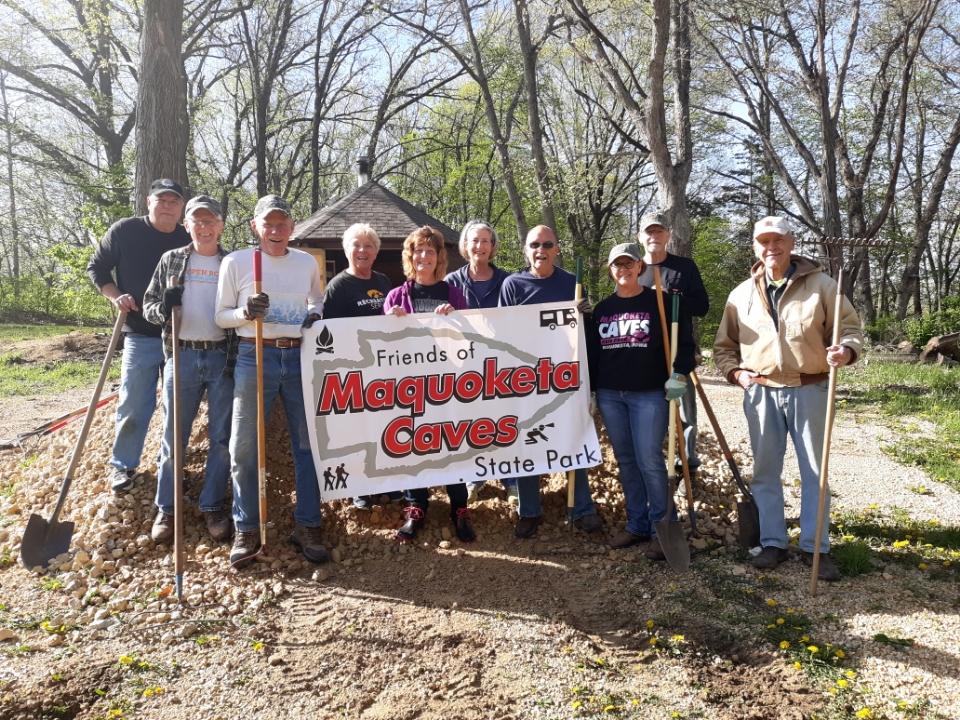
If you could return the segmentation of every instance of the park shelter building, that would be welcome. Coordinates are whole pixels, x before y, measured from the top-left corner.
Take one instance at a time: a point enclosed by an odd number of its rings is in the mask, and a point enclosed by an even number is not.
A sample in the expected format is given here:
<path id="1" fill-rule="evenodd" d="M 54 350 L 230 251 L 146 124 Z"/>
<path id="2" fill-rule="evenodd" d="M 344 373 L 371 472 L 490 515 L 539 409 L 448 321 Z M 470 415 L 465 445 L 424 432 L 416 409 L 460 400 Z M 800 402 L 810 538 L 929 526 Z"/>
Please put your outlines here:
<path id="1" fill-rule="evenodd" d="M 376 231 L 382 243 L 374 269 L 387 275 L 396 287 L 404 280 L 401 257 L 402 243 L 409 233 L 423 225 L 431 225 L 445 237 L 449 271 L 464 265 L 458 249 L 459 233 L 370 178 L 364 161 L 359 161 L 358 188 L 297 224 L 290 244 L 314 255 L 323 270 L 324 283 L 349 266 L 342 248 L 342 234 L 351 225 L 358 222 L 368 222 Z"/>

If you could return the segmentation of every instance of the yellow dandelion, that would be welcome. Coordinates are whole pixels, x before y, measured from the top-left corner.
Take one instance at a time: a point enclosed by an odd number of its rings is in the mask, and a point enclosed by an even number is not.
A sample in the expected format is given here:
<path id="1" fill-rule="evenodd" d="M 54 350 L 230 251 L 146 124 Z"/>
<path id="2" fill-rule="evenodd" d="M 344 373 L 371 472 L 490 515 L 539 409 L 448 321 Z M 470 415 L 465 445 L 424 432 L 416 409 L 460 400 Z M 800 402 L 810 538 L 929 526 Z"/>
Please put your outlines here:
<path id="1" fill-rule="evenodd" d="M 807 635 L 803 635 L 799 638 L 800 642 L 805 643 L 809 641 L 810 637 Z"/>
<path id="2" fill-rule="evenodd" d="M 767 606 L 772 607 L 770 608 L 775 607 L 778 605 L 778 601 L 772 598 L 767 598 L 765 602 Z"/>
<path id="3" fill-rule="evenodd" d="M 800 662 L 799 661 L 795 661 L 793 664 L 793 666 L 796 670 L 800 670 L 802 667 Z"/>
<path id="4" fill-rule="evenodd" d="M 658 640 L 656 637 L 653 637 L 649 638 L 648 643 L 649 645 L 653 646 L 657 645 Z"/>
<path id="5" fill-rule="evenodd" d="M 815 645 L 810 645 L 805 649 L 812 654 L 815 654 L 819 652 L 819 648 Z"/>
<path id="6" fill-rule="evenodd" d="M 855 678 L 857 674 L 854 670 L 848 670 L 844 673 L 847 678 L 851 679 Z"/>
<path id="7" fill-rule="evenodd" d="M 785 619 L 781 617 L 778 617 L 775 622 L 776 622 L 776 625 L 782 625 L 785 623 Z"/>
<path id="8" fill-rule="evenodd" d="M 777 626 L 775 624 L 771 623 L 769 624 L 767 624 L 766 627 L 768 629 L 773 629 Z"/>
<path id="9" fill-rule="evenodd" d="M 647 619 L 645 625 L 648 630 L 652 630 L 655 626 L 655 622 L 651 619 Z"/>
<path id="10" fill-rule="evenodd" d="M 897 708 L 900 710 L 905 710 L 910 706 L 907 702 L 903 700 L 899 700 L 898 702 L 897 700 Z"/>
<path id="11" fill-rule="evenodd" d="M 858 720 L 871 720 L 875 717 L 873 711 L 868 707 L 864 707 L 856 711 L 855 716 Z"/>
<path id="12" fill-rule="evenodd" d="M 839 692 L 837 688 L 836 687 L 832 687 L 828 689 L 828 693 L 831 695 L 836 696 Z"/>
<path id="13" fill-rule="evenodd" d="M 605 713 L 613 713 L 617 712 L 618 708 L 616 705 L 611 704 L 609 705 L 604 706 L 603 711 Z"/>
<path id="14" fill-rule="evenodd" d="M 633 698 L 635 699 L 631 699 L 630 704 L 634 707 L 638 707 L 641 703 L 639 699 Z"/>
<path id="15" fill-rule="evenodd" d="M 681 634 L 676 634 L 671 636 L 670 641 L 675 644 L 683 644 L 685 641 L 685 636 Z"/>
<path id="16" fill-rule="evenodd" d="M 782 640 L 781 642 L 780 640 L 779 646 L 781 650 L 786 650 L 790 648 L 790 642 L 786 640 Z"/>
<path id="17" fill-rule="evenodd" d="M 786 612 L 787 615 L 792 615 L 796 612 L 794 608 L 788 607 L 785 612 Z"/>
<path id="18" fill-rule="evenodd" d="M 844 679 L 845 678 L 841 678 L 837 680 L 837 686 L 841 688 L 847 688 L 849 684 L 848 680 Z"/>
<path id="19" fill-rule="evenodd" d="M 834 652 L 835 657 L 842 659 L 846 657 L 845 652 L 841 649 L 836 649 Z"/>
<path id="20" fill-rule="evenodd" d="M 256 652 L 262 652 L 265 646 L 263 642 L 258 640 L 253 642 L 251 648 Z"/>
<path id="21" fill-rule="evenodd" d="M 924 571 L 928 569 L 928 567 L 927 563 L 922 562 L 918 564 L 918 568 L 922 571 Z"/>
<path id="22" fill-rule="evenodd" d="M 571 703 L 571 707 L 576 710 L 580 709 L 582 707 L 582 703 L 580 700 L 576 700 Z"/>

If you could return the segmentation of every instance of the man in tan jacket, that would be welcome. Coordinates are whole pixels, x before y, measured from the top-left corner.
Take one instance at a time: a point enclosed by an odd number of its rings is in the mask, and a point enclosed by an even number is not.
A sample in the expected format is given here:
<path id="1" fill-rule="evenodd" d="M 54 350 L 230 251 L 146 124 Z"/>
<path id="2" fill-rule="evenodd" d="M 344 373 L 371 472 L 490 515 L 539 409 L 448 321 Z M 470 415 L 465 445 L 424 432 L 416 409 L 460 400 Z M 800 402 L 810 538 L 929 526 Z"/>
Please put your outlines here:
<path id="1" fill-rule="evenodd" d="M 754 458 L 752 489 L 759 510 L 762 550 L 751 562 L 756 568 L 773 569 L 788 557 L 782 479 L 783 462 L 788 434 L 796 450 L 801 480 L 800 548 L 804 562 L 812 563 L 819 491 L 819 464 L 823 446 L 829 367 L 854 363 L 861 353 L 862 335 L 859 318 L 848 298 L 842 298 L 839 345 L 831 345 L 836 284 L 814 261 L 791 253 L 796 241 L 785 217 L 766 217 L 754 224 L 753 245 L 758 261 L 752 268 L 751 277 L 735 288 L 728 298 L 713 349 L 717 367 L 730 382 L 739 384 L 745 391 L 743 405 L 748 424 Z M 829 536 L 826 524 L 820 539 L 819 577 L 825 580 L 839 580 L 839 571 L 829 555 Z M 825 508 L 829 517 L 829 494 Z"/>

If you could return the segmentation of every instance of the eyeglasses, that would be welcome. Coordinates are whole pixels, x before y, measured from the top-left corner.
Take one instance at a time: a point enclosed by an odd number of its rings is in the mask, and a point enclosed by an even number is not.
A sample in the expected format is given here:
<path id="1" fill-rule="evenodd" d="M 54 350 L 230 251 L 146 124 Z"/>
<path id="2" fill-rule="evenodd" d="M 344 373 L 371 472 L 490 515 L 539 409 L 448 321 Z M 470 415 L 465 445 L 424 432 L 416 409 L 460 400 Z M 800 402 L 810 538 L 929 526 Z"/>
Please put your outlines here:
<path id="1" fill-rule="evenodd" d="M 621 268 L 632 268 L 636 265 L 636 261 L 630 260 L 626 261 L 615 261 L 613 264 L 614 267 Z"/>
<path id="2" fill-rule="evenodd" d="M 556 244 L 554 241 L 549 241 L 541 242 L 536 241 L 528 243 L 528 247 L 535 250 L 541 248 L 548 250 L 554 248 Z"/>

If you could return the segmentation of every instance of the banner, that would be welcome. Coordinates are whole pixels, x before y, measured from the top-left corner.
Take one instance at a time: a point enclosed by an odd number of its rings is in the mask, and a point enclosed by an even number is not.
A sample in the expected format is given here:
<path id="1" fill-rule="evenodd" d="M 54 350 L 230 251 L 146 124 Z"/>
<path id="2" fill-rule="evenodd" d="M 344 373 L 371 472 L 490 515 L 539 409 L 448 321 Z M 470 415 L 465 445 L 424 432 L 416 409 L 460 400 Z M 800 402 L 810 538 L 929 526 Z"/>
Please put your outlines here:
<path id="1" fill-rule="evenodd" d="M 598 465 L 601 457 L 594 424 L 589 414 L 589 385 L 583 329 L 572 302 L 455 312 L 447 316 L 429 314 L 324 320 L 304 331 L 301 364 L 309 434 L 323 500 L 379 494 L 394 490 L 557 472 Z"/>

